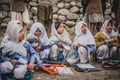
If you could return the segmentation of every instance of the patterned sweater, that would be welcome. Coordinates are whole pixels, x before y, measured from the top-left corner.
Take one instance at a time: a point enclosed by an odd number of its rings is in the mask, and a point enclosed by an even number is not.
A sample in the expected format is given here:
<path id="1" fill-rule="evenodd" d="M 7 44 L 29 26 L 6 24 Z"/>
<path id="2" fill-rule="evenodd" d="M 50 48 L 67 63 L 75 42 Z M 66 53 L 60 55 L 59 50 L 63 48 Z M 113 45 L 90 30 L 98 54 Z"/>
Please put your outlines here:
<path id="1" fill-rule="evenodd" d="M 96 46 L 97 48 L 101 46 L 103 41 L 104 41 L 108 38 L 101 32 L 97 32 L 95 36 L 94 37 L 96 44 Z M 113 45 L 117 45 L 118 43 L 118 41 L 117 36 L 115 36 L 111 39 L 113 39 Z"/>

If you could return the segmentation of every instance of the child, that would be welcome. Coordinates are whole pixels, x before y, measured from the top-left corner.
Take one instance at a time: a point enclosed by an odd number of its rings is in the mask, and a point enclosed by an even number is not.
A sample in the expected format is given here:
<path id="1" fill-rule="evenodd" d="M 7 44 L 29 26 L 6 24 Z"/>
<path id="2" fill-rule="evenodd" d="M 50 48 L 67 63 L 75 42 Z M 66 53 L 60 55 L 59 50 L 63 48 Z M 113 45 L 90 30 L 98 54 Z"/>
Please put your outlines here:
<path id="1" fill-rule="evenodd" d="M 2 54 L 0 58 L 2 62 L 1 62 L 0 66 L 0 70 L 3 74 L 4 75 L 3 77 L 4 79 L 4 76 L 9 74 L 12 73 L 13 73 L 15 78 L 17 79 L 21 79 L 24 78 L 25 73 L 26 75 L 27 70 L 33 70 L 34 68 L 34 52 L 35 54 L 34 50 L 28 42 L 24 41 L 24 36 L 25 36 L 22 26 L 18 25 L 20 24 L 15 23 L 14 24 L 10 24 L 8 25 L 9 29 L 7 27 L 7 31 L 6 29 L 8 35 L 6 36 L 5 36 L 7 40 L 6 40 L 4 41 L 4 40 L 0 43 L 4 42 L 6 44 L 1 44 L 2 48 L 3 46 L 2 53 Z M 6 41 L 8 42 L 6 42 L 5 41 Z"/>
<path id="2" fill-rule="evenodd" d="M 106 20 L 102 26 L 100 32 L 97 32 L 94 37 L 96 42 L 97 50 L 96 54 L 97 52 L 97 58 L 99 62 L 100 60 L 100 62 L 105 59 L 111 58 L 116 52 L 117 49 L 114 45 L 118 44 L 117 43 L 117 38 L 113 29 L 113 21 L 111 20 Z"/>
<path id="3" fill-rule="evenodd" d="M 87 27 L 87 24 L 85 22 L 81 21 L 77 23 L 75 29 L 76 37 L 75 35 L 74 44 L 74 48 L 75 48 L 77 52 L 77 53 L 75 57 L 74 52 L 67 61 L 71 64 L 73 64 L 77 62 L 79 62 L 80 59 L 80 63 L 86 63 L 90 61 L 90 55 L 95 49 L 96 48 L 94 38 L 91 33 Z"/>
<path id="4" fill-rule="evenodd" d="M 6 44 L 8 35 L 8 32 L 9 28 L 12 28 L 8 26 L 12 24 L 20 24 L 20 21 L 16 20 L 13 20 L 9 21 L 9 22 L 7 26 L 6 32 L 4 34 L 4 39 L 3 37 L 2 42 L 0 46 L 2 49 L 2 45 Z"/>
<path id="5" fill-rule="evenodd" d="M 45 46 L 42 46 L 40 41 L 38 41 L 40 40 L 36 38 L 32 38 L 27 40 L 29 42 L 36 52 L 35 57 L 35 65 L 37 68 L 37 65 L 42 64 L 42 61 L 40 56 L 40 52 L 46 49 L 50 48 L 50 46 L 49 45 Z"/>
<path id="6" fill-rule="evenodd" d="M 27 39 L 36 38 L 41 42 L 41 46 L 49 46 L 49 42 L 48 35 L 47 37 L 46 31 L 44 27 L 41 23 L 37 22 L 35 23 L 31 26 L 30 31 L 27 36 Z M 45 59 L 43 58 L 48 58 L 49 52 L 50 51 L 49 48 L 45 48 L 47 49 L 41 50 L 39 52 L 39 56 L 40 60 Z"/>
<path id="7" fill-rule="evenodd" d="M 69 53 L 71 49 L 70 48 L 71 44 L 71 40 L 69 39 L 69 35 L 65 29 L 64 26 L 63 22 L 59 20 L 55 21 L 52 25 L 51 34 L 50 40 L 50 44 L 54 46 L 51 47 L 51 51 L 50 55 L 51 59 L 55 60 L 59 60 L 59 55 L 58 57 L 59 53 L 59 52 L 63 54 L 61 54 L 62 59 L 60 61 L 67 59 L 69 57 Z"/>

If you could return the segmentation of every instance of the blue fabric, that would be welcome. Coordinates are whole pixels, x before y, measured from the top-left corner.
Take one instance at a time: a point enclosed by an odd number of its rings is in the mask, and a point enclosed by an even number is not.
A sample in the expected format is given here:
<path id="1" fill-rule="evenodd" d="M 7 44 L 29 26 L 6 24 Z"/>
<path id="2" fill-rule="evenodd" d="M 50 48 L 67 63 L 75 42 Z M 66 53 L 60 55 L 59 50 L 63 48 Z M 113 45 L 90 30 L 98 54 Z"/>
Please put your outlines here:
<path id="1" fill-rule="evenodd" d="M 41 51 L 47 49 L 48 49 L 52 46 L 48 45 L 43 45 L 45 46 L 41 46 Z"/>
<path id="2" fill-rule="evenodd" d="M 19 79 L 22 80 L 29 80 L 32 76 L 33 75 L 31 71 L 28 71 L 25 75 L 23 79 Z"/>
<path id="3" fill-rule="evenodd" d="M 5 62 L 3 61 L 8 61 L 8 58 L 13 58 L 18 60 L 18 59 L 22 58 L 26 60 L 27 61 L 34 61 L 35 57 L 34 59 L 35 55 L 34 57 L 35 53 L 35 52 L 31 45 L 27 42 L 25 42 L 23 46 L 26 48 L 28 54 L 27 57 L 25 57 L 19 54 L 20 53 L 14 53 L 16 54 L 9 55 L 9 52 L 5 53 L 2 53 L 0 60 L 0 61 Z"/>
<path id="4" fill-rule="evenodd" d="M 87 48 L 88 52 L 89 54 L 90 52 L 90 55 L 93 53 L 96 48 L 96 46 L 94 45 L 87 45 L 88 50 Z"/>
<path id="5" fill-rule="evenodd" d="M 76 45 L 73 46 L 74 51 L 71 55 L 70 58 L 77 58 L 78 54 L 78 49 Z"/>
<path id="6" fill-rule="evenodd" d="M 63 61 L 64 57 L 63 55 L 63 51 L 59 51 L 57 60 L 59 61 Z"/>
<path id="7" fill-rule="evenodd" d="M 35 52 L 33 48 L 30 44 L 31 43 L 27 42 L 24 44 L 24 46 L 26 49 L 28 54 L 26 59 L 29 61 L 34 61 L 35 59 Z"/>
<path id="8" fill-rule="evenodd" d="M 9 53 L 9 52 L 5 53 L 1 53 L 3 54 L 0 56 L 0 62 L 8 61 Z"/>
<path id="9" fill-rule="evenodd" d="M 22 56 L 18 53 L 14 53 L 8 57 L 10 57 L 10 58 L 14 59 L 19 60 L 19 58 Z"/>
<path id="10" fill-rule="evenodd" d="M 87 53 L 91 55 L 94 51 L 96 48 L 96 46 L 94 45 L 87 45 L 86 50 L 89 52 Z M 74 51 L 71 55 L 70 58 L 77 58 L 78 56 L 78 49 L 76 45 L 73 46 Z"/>
<path id="11" fill-rule="evenodd" d="M 20 64 L 27 64 L 28 63 L 27 59 L 28 58 L 21 55 L 19 53 L 15 53 L 9 56 L 11 59 L 15 59 L 18 60 L 18 64 L 17 62 L 16 66 Z"/>

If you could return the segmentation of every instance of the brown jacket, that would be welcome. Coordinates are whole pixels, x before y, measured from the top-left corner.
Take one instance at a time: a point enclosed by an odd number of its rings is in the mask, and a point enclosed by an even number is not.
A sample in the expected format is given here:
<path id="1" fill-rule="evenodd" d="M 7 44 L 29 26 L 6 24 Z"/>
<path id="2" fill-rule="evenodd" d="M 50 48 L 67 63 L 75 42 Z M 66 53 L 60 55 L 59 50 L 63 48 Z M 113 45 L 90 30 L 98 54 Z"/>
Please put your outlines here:
<path id="1" fill-rule="evenodd" d="M 10 10 L 12 11 L 21 12 L 25 11 L 25 6 L 26 8 L 27 4 L 24 0 L 11 0 L 11 4 L 10 7 L 11 5 Z"/>
<path id="2" fill-rule="evenodd" d="M 89 14 L 96 13 L 97 12 L 101 12 L 102 14 L 102 4 L 101 0 L 83 0 L 83 3 L 86 4 L 87 3 L 86 13 Z"/>
<path id="3" fill-rule="evenodd" d="M 106 40 L 106 36 L 101 32 L 97 32 L 94 37 L 96 44 L 96 46 L 97 48 L 101 46 L 102 42 Z M 113 38 L 113 45 L 115 45 L 115 47 L 118 43 L 118 41 L 117 36 L 113 36 L 112 40 Z"/>

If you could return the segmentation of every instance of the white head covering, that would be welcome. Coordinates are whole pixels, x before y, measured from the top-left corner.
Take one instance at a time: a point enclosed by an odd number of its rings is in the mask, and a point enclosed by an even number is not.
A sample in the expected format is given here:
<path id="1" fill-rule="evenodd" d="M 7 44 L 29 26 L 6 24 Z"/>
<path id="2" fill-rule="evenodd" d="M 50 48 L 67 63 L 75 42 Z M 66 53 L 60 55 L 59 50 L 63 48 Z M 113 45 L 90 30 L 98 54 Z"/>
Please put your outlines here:
<path id="1" fill-rule="evenodd" d="M 16 24 L 15 23 L 13 24 L 12 23 L 8 25 L 9 28 L 7 28 L 7 36 L 5 36 L 5 38 L 3 38 L 3 40 L 2 40 L 1 44 L 4 47 L 2 51 L 2 53 L 10 52 L 10 54 L 12 54 L 16 52 L 24 56 L 27 56 L 27 52 L 25 48 L 23 45 L 24 44 L 24 40 L 20 42 L 19 42 L 19 33 L 23 29 L 22 26 L 19 25 L 19 24 Z M 6 38 L 6 41 L 4 39 Z M 4 41 L 4 44 L 3 44 Z M 6 42 L 7 41 L 7 42 Z"/>
<path id="2" fill-rule="evenodd" d="M 8 22 L 7 28 L 5 34 L 4 32 L 4 36 L 1 43 L 0 47 L 1 47 L 5 46 L 3 45 L 7 43 L 5 42 L 8 42 L 8 32 L 11 27 L 9 27 L 9 25 L 14 24 L 19 24 L 21 22 L 17 20 L 12 20 Z"/>
<path id="3" fill-rule="evenodd" d="M 71 44 L 71 39 L 70 41 L 69 35 L 65 29 L 64 30 L 63 34 L 58 34 L 58 33 L 55 27 L 55 22 L 53 22 L 51 30 L 51 35 L 50 40 L 53 41 L 61 41 Z"/>
<path id="4" fill-rule="evenodd" d="M 94 44 L 95 46 L 95 42 L 94 38 L 88 28 L 87 29 L 87 30 L 86 34 L 82 33 L 81 28 L 84 23 L 87 27 L 87 25 L 85 22 L 81 21 L 80 21 L 76 24 L 75 29 L 76 36 L 75 37 L 74 44 L 78 44 L 79 43 L 83 45 L 89 45 Z"/>
<path id="5" fill-rule="evenodd" d="M 111 37 L 115 36 L 115 33 L 113 29 L 112 29 L 111 33 L 108 33 L 106 30 L 106 26 L 107 28 L 108 22 L 111 20 L 106 20 L 102 26 L 100 30 L 100 32 L 101 32 L 108 38 L 106 39 L 111 39 Z M 112 28 L 114 26 L 112 23 Z"/>
<path id="6" fill-rule="evenodd" d="M 20 21 L 16 20 L 12 20 L 8 22 L 7 28 L 5 34 L 4 32 L 4 36 L 8 36 L 7 35 L 9 29 L 9 25 L 14 24 L 20 24 Z"/>
<path id="7" fill-rule="evenodd" d="M 35 23 L 31 26 L 30 31 L 27 36 L 27 39 L 34 38 L 38 38 L 41 42 L 42 45 L 45 45 L 47 43 L 48 45 L 49 41 L 49 40 L 45 29 L 43 25 L 44 24 L 39 23 L 41 22 L 37 22 Z M 42 32 L 40 36 L 38 37 L 33 34 L 35 33 L 38 28 L 41 32 Z"/>

